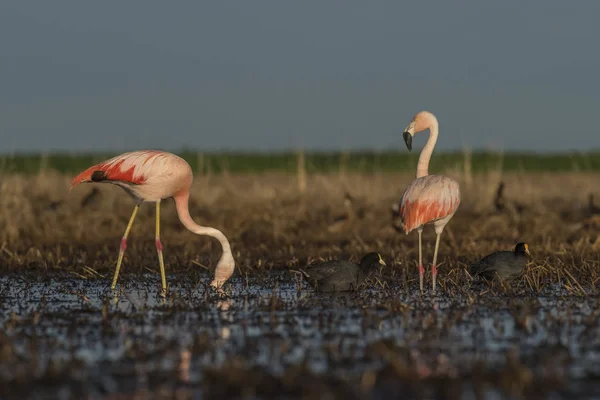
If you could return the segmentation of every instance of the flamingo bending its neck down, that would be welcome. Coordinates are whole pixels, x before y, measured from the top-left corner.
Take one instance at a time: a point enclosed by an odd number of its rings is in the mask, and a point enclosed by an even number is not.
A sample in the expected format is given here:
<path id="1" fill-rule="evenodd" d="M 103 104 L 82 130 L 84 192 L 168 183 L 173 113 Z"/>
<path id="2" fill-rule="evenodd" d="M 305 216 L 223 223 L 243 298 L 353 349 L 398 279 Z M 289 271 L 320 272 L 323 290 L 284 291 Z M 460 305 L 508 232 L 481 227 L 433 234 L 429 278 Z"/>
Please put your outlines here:
<path id="1" fill-rule="evenodd" d="M 419 157 L 416 179 L 406 188 L 400 200 L 399 211 L 406 235 L 416 229 L 418 233 L 419 247 L 419 264 L 420 290 L 423 291 L 423 280 L 424 270 L 422 262 L 422 249 L 421 238 L 424 225 L 433 224 L 437 235 L 432 266 L 433 293 L 436 289 L 437 259 L 441 233 L 456 211 L 460 203 L 460 191 L 458 182 L 450 178 L 440 175 L 428 175 L 428 168 L 430 159 L 437 140 L 439 127 L 437 119 L 433 114 L 427 111 L 418 112 L 404 131 L 403 136 L 408 150 L 412 151 L 412 138 L 418 132 L 429 129 L 429 138 Z"/>
<path id="2" fill-rule="evenodd" d="M 219 289 L 232 274 L 234 270 L 235 264 L 229 241 L 222 232 L 214 228 L 201 226 L 195 223 L 189 213 L 188 203 L 193 176 L 191 168 L 187 162 L 178 156 L 167 152 L 148 150 L 125 153 L 91 167 L 82 172 L 73 179 L 71 189 L 80 184 L 90 182 L 111 183 L 120 186 L 134 198 L 136 203 L 122 239 L 114 277 L 111 288 L 115 289 L 123 257 L 127 244 L 127 238 L 140 205 L 144 202 L 156 202 L 156 243 L 162 282 L 162 290 L 166 293 L 167 288 L 160 233 L 160 203 L 162 199 L 174 198 L 178 216 L 183 225 L 193 233 L 214 237 L 220 242 L 222 249 L 222 254 L 216 268 L 214 278 L 210 285 Z"/>

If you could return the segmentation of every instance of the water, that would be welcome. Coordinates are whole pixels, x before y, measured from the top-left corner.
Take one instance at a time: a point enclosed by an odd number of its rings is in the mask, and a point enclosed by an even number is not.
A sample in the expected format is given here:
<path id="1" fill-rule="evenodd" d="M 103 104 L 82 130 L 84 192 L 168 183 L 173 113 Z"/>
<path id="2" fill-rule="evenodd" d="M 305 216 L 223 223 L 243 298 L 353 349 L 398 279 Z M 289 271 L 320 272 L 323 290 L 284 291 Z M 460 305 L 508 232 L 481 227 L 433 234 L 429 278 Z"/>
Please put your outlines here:
<path id="1" fill-rule="evenodd" d="M 299 292 L 293 273 L 280 273 L 233 280 L 228 296 L 222 297 L 208 289 L 205 282 L 189 282 L 185 276 L 169 276 L 171 296 L 164 300 L 157 295 L 159 280 L 155 274 L 120 280 L 120 290 L 116 295 L 108 289 L 109 280 L 89 280 L 58 277 L 33 280 L 15 275 L 0 278 L 0 347 L 0 377 L 3 396 L 26 398 L 102 398 L 113 394 L 156 393 L 198 398 L 247 395 L 251 398 L 293 397 L 294 390 L 341 393 L 347 398 L 388 398 L 394 395 L 457 398 L 474 398 L 477 392 L 488 398 L 504 398 L 528 393 L 553 398 L 600 395 L 600 385 L 591 379 L 600 376 L 600 329 L 598 323 L 598 297 L 573 297 L 558 289 L 547 289 L 542 296 L 503 296 L 487 291 L 486 286 L 472 287 L 460 295 L 419 296 L 417 290 L 398 284 L 383 288 L 376 285 L 359 293 L 319 294 L 303 283 Z"/>

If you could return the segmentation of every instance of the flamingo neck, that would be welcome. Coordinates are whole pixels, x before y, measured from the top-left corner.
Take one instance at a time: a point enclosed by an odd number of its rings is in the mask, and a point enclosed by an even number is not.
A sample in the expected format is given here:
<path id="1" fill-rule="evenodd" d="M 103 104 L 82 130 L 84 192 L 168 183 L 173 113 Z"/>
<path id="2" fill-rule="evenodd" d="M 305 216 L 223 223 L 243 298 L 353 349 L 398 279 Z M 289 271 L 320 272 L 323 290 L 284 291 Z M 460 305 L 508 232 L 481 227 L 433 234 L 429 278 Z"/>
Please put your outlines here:
<path id="1" fill-rule="evenodd" d="M 189 213 L 189 208 L 188 204 L 189 198 L 189 192 L 174 197 L 177 213 L 180 220 L 185 227 L 192 232 L 199 235 L 205 235 L 210 236 L 216 239 L 220 242 L 222 249 L 222 254 L 215 271 L 215 277 L 210 286 L 220 287 L 230 278 L 234 271 L 235 264 L 231 249 L 230 243 L 224 234 L 220 231 L 214 228 L 201 226 L 195 223 Z"/>
<path id="2" fill-rule="evenodd" d="M 429 137 L 425 146 L 421 152 L 420 155 L 417 167 L 417 178 L 423 177 L 428 175 L 428 168 L 431 156 L 433 152 L 435 145 L 437 141 L 439 125 L 436 119 L 434 119 L 429 127 Z"/>

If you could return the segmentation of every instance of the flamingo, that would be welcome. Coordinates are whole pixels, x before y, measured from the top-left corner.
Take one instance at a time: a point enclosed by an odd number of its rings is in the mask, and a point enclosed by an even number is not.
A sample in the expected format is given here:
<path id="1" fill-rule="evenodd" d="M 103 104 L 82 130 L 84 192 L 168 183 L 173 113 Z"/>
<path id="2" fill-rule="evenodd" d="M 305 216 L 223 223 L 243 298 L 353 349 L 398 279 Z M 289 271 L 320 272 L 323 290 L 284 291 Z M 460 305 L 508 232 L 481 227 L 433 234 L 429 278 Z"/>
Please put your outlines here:
<path id="1" fill-rule="evenodd" d="M 440 175 L 428 175 L 429 162 L 438 137 L 438 120 L 431 112 L 422 111 L 416 114 L 403 133 L 404 140 L 409 151 L 412 151 L 412 138 L 416 133 L 429 129 L 429 138 L 419 157 L 416 177 L 405 190 L 399 202 L 399 212 L 402 222 L 404 231 L 407 235 L 412 231 L 416 229 L 418 233 L 419 247 L 419 265 L 420 291 L 423 292 L 423 283 L 424 269 L 422 263 L 422 233 L 424 225 L 433 223 L 436 234 L 436 241 L 432 266 L 433 293 L 436 289 L 437 266 L 436 265 L 441 234 L 448 223 L 455 213 L 460 203 L 460 190 L 458 182 L 448 177 Z"/>
<path id="2" fill-rule="evenodd" d="M 167 152 L 151 150 L 141 150 L 122 154 L 93 166 L 85 170 L 73 178 L 70 190 L 82 183 L 94 182 L 115 184 L 121 187 L 134 198 L 136 203 L 121 241 L 117 264 L 111 288 L 115 290 L 124 253 L 127 246 L 127 238 L 140 205 L 145 202 L 154 202 L 156 206 L 156 233 L 155 240 L 162 281 L 162 292 L 166 293 L 167 287 L 163 256 L 163 247 L 160 240 L 160 206 L 161 200 L 170 198 L 174 199 L 179 220 L 188 230 L 199 235 L 206 235 L 215 238 L 220 242 L 222 249 L 222 254 L 218 262 L 211 285 L 219 290 L 232 274 L 234 270 L 235 264 L 229 241 L 223 233 L 215 228 L 201 226 L 195 223 L 189 213 L 188 203 L 193 176 L 191 168 L 187 162 L 178 156 Z"/>

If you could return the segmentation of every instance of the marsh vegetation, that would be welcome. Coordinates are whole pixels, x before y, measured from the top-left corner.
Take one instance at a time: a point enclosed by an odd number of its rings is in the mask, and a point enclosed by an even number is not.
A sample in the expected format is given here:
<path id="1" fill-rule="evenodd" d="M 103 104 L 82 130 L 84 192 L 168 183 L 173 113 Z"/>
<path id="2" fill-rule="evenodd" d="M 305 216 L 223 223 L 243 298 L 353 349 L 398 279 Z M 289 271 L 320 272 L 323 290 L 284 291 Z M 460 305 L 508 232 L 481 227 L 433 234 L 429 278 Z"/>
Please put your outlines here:
<path id="1" fill-rule="evenodd" d="M 165 394 L 176 397 L 309 398 L 389 398 L 395 396 L 432 398 L 545 397 L 599 396 L 600 368 L 599 286 L 600 282 L 600 219 L 592 199 L 599 176 L 592 172 L 503 172 L 501 167 L 478 172 L 460 163 L 444 172 L 460 181 L 464 200 L 441 241 L 437 295 L 419 294 L 416 236 L 399 233 L 391 207 L 414 176 L 412 172 L 358 172 L 340 167 L 333 171 L 240 173 L 233 171 L 196 173 L 189 210 L 197 222 L 221 229 L 230 239 L 237 265 L 222 297 L 207 287 L 220 251 L 219 243 L 190 234 L 178 221 L 172 201 L 163 201 L 162 238 L 170 291 L 166 299 L 159 298 L 160 278 L 154 244 L 154 207 L 143 206 L 132 230 L 117 293 L 109 290 L 120 239 L 134 203 L 116 186 L 86 184 L 69 193 L 70 176 L 49 168 L 33 173 L 3 172 L 0 176 L 0 324 L 0 393 L 3 397 L 38 398 Z M 342 294 L 317 294 L 293 271 L 314 261 L 332 258 L 358 260 L 368 251 L 379 251 L 386 263 L 359 291 Z M 494 251 L 512 249 L 520 241 L 528 243 L 531 256 L 522 277 L 513 282 L 485 282 L 470 278 L 467 266 Z M 433 252 L 434 232 L 424 230 L 424 255 L 428 268 Z M 503 186 L 501 198 L 497 196 L 500 182 Z"/>

